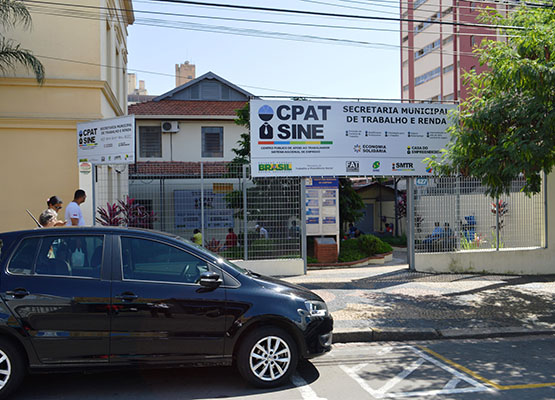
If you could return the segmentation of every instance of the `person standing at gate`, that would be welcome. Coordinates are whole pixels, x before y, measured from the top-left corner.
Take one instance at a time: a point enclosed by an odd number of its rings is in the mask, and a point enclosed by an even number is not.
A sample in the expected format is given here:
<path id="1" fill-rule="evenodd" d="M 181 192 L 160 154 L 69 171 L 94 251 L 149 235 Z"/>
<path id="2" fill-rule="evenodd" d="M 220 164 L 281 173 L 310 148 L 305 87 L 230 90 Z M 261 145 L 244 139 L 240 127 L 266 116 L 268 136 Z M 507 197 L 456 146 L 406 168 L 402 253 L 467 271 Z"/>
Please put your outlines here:
<path id="1" fill-rule="evenodd" d="M 198 229 L 194 229 L 193 234 L 192 238 L 191 236 L 191 241 L 196 244 L 200 246 L 202 246 L 203 245 L 202 234 L 200 230 Z"/>
<path id="2" fill-rule="evenodd" d="M 80 206 L 86 199 L 86 194 L 84 190 L 78 188 L 75 192 L 73 201 L 66 207 L 65 218 L 67 222 L 67 226 L 85 226 L 85 221 Z"/>

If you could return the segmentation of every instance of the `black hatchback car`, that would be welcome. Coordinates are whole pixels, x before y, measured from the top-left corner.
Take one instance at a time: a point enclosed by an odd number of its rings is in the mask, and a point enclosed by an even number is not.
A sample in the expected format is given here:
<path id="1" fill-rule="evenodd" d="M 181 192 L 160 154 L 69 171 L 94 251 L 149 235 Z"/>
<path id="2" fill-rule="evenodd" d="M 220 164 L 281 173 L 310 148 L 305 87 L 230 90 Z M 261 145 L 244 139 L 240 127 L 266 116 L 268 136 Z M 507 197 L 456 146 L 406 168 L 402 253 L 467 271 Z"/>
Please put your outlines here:
<path id="1" fill-rule="evenodd" d="M 288 379 L 295 369 L 299 358 L 309 358 L 328 352 L 331 347 L 333 321 L 323 300 L 309 290 L 245 270 L 180 237 L 145 230 L 88 227 L 27 230 L 0 234 L 0 397 L 6 396 L 18 386 L 27 371 L 74 367 L 82 370 L 96 367 L 228 364 L 235 364 L 241 374 L 248 382 L 261 387 L 276 386 Z"/>

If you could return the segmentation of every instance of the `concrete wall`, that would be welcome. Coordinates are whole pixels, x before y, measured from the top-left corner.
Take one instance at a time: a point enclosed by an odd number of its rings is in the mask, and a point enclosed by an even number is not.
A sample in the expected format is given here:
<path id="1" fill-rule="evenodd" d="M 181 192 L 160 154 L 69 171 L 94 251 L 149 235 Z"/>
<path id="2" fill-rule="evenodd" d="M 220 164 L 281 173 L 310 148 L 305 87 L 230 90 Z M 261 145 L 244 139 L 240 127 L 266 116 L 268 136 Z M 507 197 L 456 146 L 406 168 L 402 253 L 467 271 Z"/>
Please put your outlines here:
<path id="1" fill-rule="evenodd" d="M 272 276 L 289 276 L 304 275 L 304 263 L 302 259 L 277 259 L 275 260 L 236 260 L 232 261 L 239 266 L 253 271 L 263 275 Z"/>
<path id="2" fill-rule="evenodd" d="M 235 156 L 231 149 L 239 147 L 237 143 L 240 139 L 240 135 L 245 131 L 244 127 L 238 126 L 232 118 L 228 119 L 199 121 L 198 120 L 192 121 L 183 120 L 179 121 L 179 131 L 176 133 L 166 134 L 162 134 L 162 157 L 158 158 L 142 158 L 137 154 L 138 161 L 182 161 L 191 162 L 204 161 L 208 162 L 213 161 L 231 161 Z M 202 127 L 223 127 L 223 157 L 202 157 Z M 137 148 L 139 148 L 140 135 L 138 134 L 140 126 L 160 126 L 162 120 L 136 120 L 137 142 Z"/>
<path id="3" fill-rule="evenodd" d="M 415 255 L 415 267 L 417 271 L 446 273 L 453 272 L 482 272 L 506 274 L 555 274 L 555 200 L 555 173 L 547 177 L 547 200 L 546 205 L 548 235 L 544 240 L 547 247 L 534 249 L 502 249 L 498 251 L 493 250 L 450 253 L 428 253 Z"/>

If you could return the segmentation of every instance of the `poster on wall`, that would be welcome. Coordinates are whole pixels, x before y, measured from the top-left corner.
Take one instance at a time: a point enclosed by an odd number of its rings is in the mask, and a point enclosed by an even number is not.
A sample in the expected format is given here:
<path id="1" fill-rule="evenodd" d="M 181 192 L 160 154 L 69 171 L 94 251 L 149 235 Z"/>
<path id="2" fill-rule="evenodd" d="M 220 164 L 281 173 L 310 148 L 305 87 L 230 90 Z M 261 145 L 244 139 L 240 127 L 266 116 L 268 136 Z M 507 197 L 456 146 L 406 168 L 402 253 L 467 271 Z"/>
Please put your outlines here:
<path id="1" fill-rule="evenodd" d="M 251 168 L 253 176 L 259 177 L 278 176 L 359 176 L 363 175 L 386 176 L 429 176 L 434 172 L 421 161 L 428 157 L 441 154 L 441 150 L 447 146 L 450 138 L 447 129 L 450 123 L 449 111 L 456 106 L 443 104 L 375 103 L 319 101 L 286 101 L 253 99 L 250 103 L 251 143 Z"/>
<path id="2" fill-rule="evenodd" d="M 94 165 L 111 164 L 130 164 L 135 162 L 135 115 L 128 115 L 128 116 L 85 122 L 77 124 L 77 151 L 79 163 L 90 163 Z"/>
<path id="3" fill-rule="evenodd" d="M 306 202 L 305 206 L 307 235 L 335 235 L 339 233 L 339 212 L 338 195 L 339 181 L 335 178 L 308 178 L 306 181 Z"/>
<path id="4" fill-rule="evenodd" d="M 201 190 L 174 190 L 174 197 L 175 228 L 188 230 L 201 229 Z M 215 191 L 207 188 L 204 192 L 204 206 L 205 228 L 233 228 L 233 210 L 227 209 L 225 199 L 226 193 Z"/>

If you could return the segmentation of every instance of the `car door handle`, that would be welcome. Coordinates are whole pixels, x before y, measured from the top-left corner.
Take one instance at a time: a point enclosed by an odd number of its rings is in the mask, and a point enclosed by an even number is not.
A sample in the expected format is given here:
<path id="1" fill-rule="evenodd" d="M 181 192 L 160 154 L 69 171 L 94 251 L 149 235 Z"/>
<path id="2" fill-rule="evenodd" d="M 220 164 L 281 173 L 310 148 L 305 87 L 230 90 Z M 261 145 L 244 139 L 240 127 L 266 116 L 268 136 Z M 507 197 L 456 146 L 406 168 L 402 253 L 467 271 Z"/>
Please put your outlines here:
<path id="1" fill-rule="evenodd" d="M 119 295 L 115 296 L 116 299 L 126 301 L 132 301 L 138 299 L 139 296 L 134 294 L 135 293 L 128 292 L 126 292 Z"/>
<path id="2" fill-rule="evenodd" d="M 12 296 L 16 298 L 22 298 L 27 296 L 30 295 L 30 292 L 23 288 L 16 288 L 18 289 L 10 290 L 6 291 L 6 295 Z"/>

